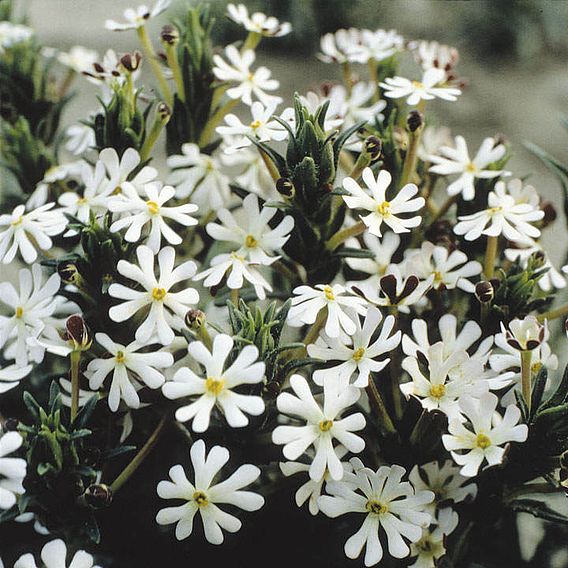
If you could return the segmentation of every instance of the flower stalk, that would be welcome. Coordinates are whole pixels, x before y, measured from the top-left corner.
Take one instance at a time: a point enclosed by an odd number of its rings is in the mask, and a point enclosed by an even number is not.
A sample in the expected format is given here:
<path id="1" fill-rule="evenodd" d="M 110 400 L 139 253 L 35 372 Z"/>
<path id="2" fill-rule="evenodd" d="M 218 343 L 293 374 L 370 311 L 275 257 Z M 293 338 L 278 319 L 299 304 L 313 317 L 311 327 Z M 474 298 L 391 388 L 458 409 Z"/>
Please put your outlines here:
<path id="1" fill-rule="evenodd" d="M 522 394 L 530 413 L 531 406 L 532 372 L 531 366 L 532 356 L 532 351 L 526 350 L 521 352 L 521 382 Z"/>
<path id="2" fill-rule="evenodd" d="M 71 422 L 73 422 L 78 414 L 79 404 L 79 394 L 80 390 L 79 385 L 81 350 L 73 350 L 70 354 L 70 364 L 71 386 Z"/>
<path id="3" fill-rule="evenodd" d="M 352 226 L 339 231 L 332 237 L 327 241 L 326 246 L 327 250 L 333 251 L 350 238 L 362 234 L 367 228 L 364 222 L 360 220 Z"/>
<path id="4" fill-rule="evenodd" d="M 497 256 L 498 242 L 498 237 L 494 236 L 488 236 L 487 241 L 485 257 L 484 266 L 484 273 L 487 280 L 493 279 L 495 262 Z"/>

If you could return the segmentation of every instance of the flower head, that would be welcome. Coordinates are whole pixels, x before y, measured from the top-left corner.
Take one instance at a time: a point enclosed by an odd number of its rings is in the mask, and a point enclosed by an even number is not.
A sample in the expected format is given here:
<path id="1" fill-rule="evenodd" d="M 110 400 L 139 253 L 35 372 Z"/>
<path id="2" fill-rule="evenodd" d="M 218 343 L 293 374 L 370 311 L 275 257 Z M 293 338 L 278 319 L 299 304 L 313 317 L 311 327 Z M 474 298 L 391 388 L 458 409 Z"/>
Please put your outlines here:
<path id="1" fill-rule="evenodd" d="M 157 523 L 161 525 L 176 524 L 176 539 L 182 540 L 190 536 L 193 530 L 194 517 L 199 512 L 203 525 L 206 540 L 212 544 L 221 544 L 224 539 L 222 529 L 231 532 L 237 532 L 241 527 L 241 521 L 234 516 L 223 511 L 218 505 L 228 505 L 248 511 L 260 510 L 264 503 L 264 499 L 260 494 L 242 490 L 255 481 L 261 475 L 258 467 L 248 464 L 242 465 L 224 481 L 215 483 L 215 478 L 228 461 L 230 456 L 229 451 L 222 446 L 214 446 L 207 455 L 204 440 L 199 440 L 191 446 L 190 455 L 194 473 L 194 483 L 189 481 L 182 465 L 176 465 L 171 468 L 169 474 L 171 481 L 161 481 L 157 488 L 158 495 L 163 499 L 173 499 L 187 501 L 182 505 L 166 508 L 159 511 L 156 517 Z"/>
<path id="2" fill-rule="evenodd" d="M 434 280 L 434 275 L 430 275 L 427 279 L 421 282 L 417 276 L 413 274 L 404 276 L 398 265 L 392 264 L 387 268 L 387 273 L 379 278 L 379 296 L 375 304 L 382 306 L 387 306 L 396 307 L 400 312 L 407 313 L 410 311 L 409 307 L 422 301 L 426 293 L 430 288 Z"/>
<path id="3" fill-rule="evenodd" d="M 422 217 L 418 216 L 403 218 L 398 215 L 419 210 L 424 206 L 425 200 L 421 197 L 414 197 L 418 192 L 417 186 L 409 183 L 402 188 L 393 199 L 387 200 L 386 191 L 392 179 L 391 174 L 385 170 L 380 171 L 376 179 L 370 168 L 364 168 L 362 177 L 367 189 L 363 189 L 354 179 L 348 177 L 343 180 L 343 187 L 351 195 L 342 197 L 350 209 L 363 209 L 369 211 L 368 215 L 360 217 L 372 234 L 381 237 L 381 226 L 383 222 L 387 225 L 396 233 L 408 232 L 419 225 Z"/>
<path id="4" fill-rule="evenodd" d="M 370 61 L 379 62 L 390 57 L 400 50 L 404 48 L 404 38 L 394 29 L 389 30 L 379 29 L 373 31 L 366 29 L 360 30 L 360 41 L 355 44 L 350 53 L 349 60 L 358 63 L 366 64 Z"/>
<path id="5" fill-rule="evenodd" d="M 266 37 L 280 37 L 289 34 L 292 30 L 291 24 L 287 22 L 280 22 L 274 17 L 265 15 L 264 13 L 258 12 L 249 15 L 246 5 L 242 4 L 236 5 L 231 3 L 227 5 L 227 16 L 236 23 L 243 26 L 247 31 L 259 34 Z"/>
<path id="6" fill-rule="evenodd" d="M 100 568 L 99 566 L 95 566 L 93 556 L 82 550 L 76 552 L 69 564 L 67 562 L 67 549 L 63 540 L 58 539 L 49 542 L 43 546 L 41 553 L 41 566 L 48 568 Z M 25 554 L 17 560 L 13 568 L 37 568 L 37 565 L 32 554 Z"/>
<path id="7" fill-rule="evenodd" d="M 0 510 L 8 510 L 16 504 L 17 496 L 23 494 L 25 490 L 22 483 L 26 475 L 26 460 L 9 456 L 20 448 L 23 442 L 22 436 L 16 432 L 8 432 L 0 436 Z"/>
<path id="8" fill-rule="evenodd" d="M 114 148 L 105 148 L 99 154 L 99 159 L 105 166 L 108 178 L 109 193 L 121 193 L 123 183 L 128 182 L 131 184 L 141 193 L 145 185 L 153 181 L 157 178 L 157 170 L 149 166 L 144 166 L 133 176 L 133 172 L 138 169 L 141 159 L 139 153 L 133 148 L 128 148 L 120 158 Z"/>
<path id="9" fill-rule="evenodd" d="M 540 323 L 536 317 L 532 316 L 526 316 L 523 320 L 516 318 L 510 322 L 507 329 L 501 321 L 501 330 L 508 345 L 519 351 L 532 351 L 540 346 L 547 338 L 548 332 L 546 322 L 544 324 Z"/>
<path id="10" fill-rule="evenodd" d="M 124 17 L 127 22 L 121 23 L 111 19 L 105 21 L 105 28 L 114 31 L 122 31 L 144 27 L 149 20 L 159 15 L 169 7 L 171 0 L 157 0 L 153 7 L 150 9 L 145 5 L 140 5 L 136 8 L 129 8 L 124 11 Z"/>
<path id="11" fill-rule="evenodd" d="M 340 29 L 335 32 L 323 35 L 320 40 L 320 45 L 321 53 L 318 54 L 318 58 L 326 63 L 344 63 L 349 61 L 353 61 L 353 55 L 359 47 L 361 43 L 361 30 L 353 28 L 347 29 Z"/>
<path id="12" fill-rule="evenodd" d="M 99 57 L 97 52 L 79 45 L 75 45 L 67 52 L 59 52 L 56 59 L 62 64 L 76 72 L 81 73 L 91 68 L 93 64 L 97 61 Z"/>

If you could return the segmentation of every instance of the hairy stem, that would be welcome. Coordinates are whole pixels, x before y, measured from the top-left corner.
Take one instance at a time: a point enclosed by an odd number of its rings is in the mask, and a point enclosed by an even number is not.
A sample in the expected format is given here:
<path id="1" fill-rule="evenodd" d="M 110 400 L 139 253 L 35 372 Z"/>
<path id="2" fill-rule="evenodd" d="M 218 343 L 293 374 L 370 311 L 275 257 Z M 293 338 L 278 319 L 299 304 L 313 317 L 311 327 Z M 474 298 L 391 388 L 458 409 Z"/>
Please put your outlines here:
<path id="1" fill-rule="evenodd" d="M 353 225 L 337 232 L 326 243 L 326 248 L 331 251 L 333 251 L 339 247 L 344 242 L 351 237 L 357 236 L 363 233 L 367 228 L 363 221 L 360 220 Z"/>
<path id="2" fill-rule="evenodd" d="M 532 355 L 532 351 L 521 351 L 521 383 L 522 393 L 528 408 L 529 412 L 531 408 L 531 390 L 532 374 L 531 365 Z"/>
<path id="3" fill-rule="evenodd" d="M 145 26 L 137 27 L 137 33 L 143 50 L 155 76 L 158 81 L 162 95 L 167 104 L 171 107 L 173 103 L 173 98 L 169 87 L 157 58 L 157 55 L 149 39 Z"/>
<path id="4" fill-rule="evenodd" d="M 410 132 L 409 137 L 410 138 L 408 150 L 405 157 L 400 184 L 401 187 L 412 181 L 416 172 L 416 168 L 418 160 L 418 149 L 422 131 L 421 127 L 412 132 Z"/>
<path id="5" fill-rule="evenodd" d="M 380 422 L 384 429 L 385 433 L 390 434 L 395 434 L 396 429 L 388 412 L 384 404 L 384 402 L 379 392 L 372 376 L 369 376 L 369 384 L 366 390 L 370 399 L 374 404 L 374 408 L 376 409 Z"/>
<path id="6" fill-rule="evenodd" d="M 487 241 L 486 251 L 484 265 L 484 273 L 487 280 L 493 279 L 495 262 L 497 254 L 498 241 L 498 237 L 488 236 Z"/>
<path id="7" fill-rule="evenodd" d="M 564 316 L 568 316 L 568 303 L 560 307 L 543 313 L 537 316 L 538 322 L 542 322 L 545 320 L 551 320 L 559 318 Z"/>
<path id="8" fill-rule="evenodd" d="M 73 422 L 78 414 L 79 404 L 79 375 L 81 351 L 75 350 L 70 353 L 70 364 L 71 386 L 71 422 Z"/>
<path id="9" fill-rule="evenodd" d="M 208 144 L 214 133 L 216 128 L 222 120 L 232 109 L 236 107 L 239 102 L 239 99 L 229 99 L 225 104 L 218 108 L 216 112 L 210 117 L 205 125 L 203 130 L 199 139 L 199 147 L 202 148 Z"/>

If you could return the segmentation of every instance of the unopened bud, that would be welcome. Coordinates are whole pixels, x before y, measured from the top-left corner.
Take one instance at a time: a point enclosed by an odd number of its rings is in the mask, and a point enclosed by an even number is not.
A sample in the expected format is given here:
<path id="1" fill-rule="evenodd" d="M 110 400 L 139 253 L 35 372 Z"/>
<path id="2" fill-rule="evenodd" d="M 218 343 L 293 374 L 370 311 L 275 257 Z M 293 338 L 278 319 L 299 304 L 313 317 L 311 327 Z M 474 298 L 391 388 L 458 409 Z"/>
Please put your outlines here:
<path id="1" fill-rule="evenodd" d="M 382 140 L 375 136 L 371 135 L 366 138 L 365 143 L 365 152 L 369 155 L 371 162 L 376 161 L 380 157 L 382 150 Z"/>
<path id="2" fill-rule="evenodd" d="M 135 51 L 132 53 L 127 53 L 123 55 L 120 59 L 121 64 L 127 71 L 132 72 L 136 71 L 140 67 L 142 56 L 139 51 Z"/>
<path id="3" fill-rule="evenodd" d="M 531 254 L 532 268 L 536 270 L 543 267 L 545 265 L 546 261 L 546 256 L 543 250 L 538 250 Z"/>
<path id="4" fill-rule="evenodd" d="M 70 343 L 74 351 L 87 351 L 90 347 L 92 343 L 92 337 L 89 329 L 83 318 L 79 315 L 73 315 L 66 319 L 64 339 Z"/>
<path id="5" fill-rule="evenodd" d="M 157 106 L 157 113 L 163 123 L 166 124 L 170 119 L 172 113 L 170 107 L 164 102 L 160 102 Z"/>
<path id="6" fill-rule="evenodd" d="M 286 178 L 279 178 L 276 183 L 276 188 L 278 192 L 282 195 L 286 197 L 291 198 L 295 195 L 295 189 L 294 185 L 290 179 Z"/>
<path id="7" fill-rule="evenodd" d="M 202 327 L 205 323 L 206 319 L 206 315 L 201 310 L 197 309 L 190 309 L 185 316 L 185 323 L 188 328 L 193 329 L 198 329 Z"/>
<path id="8" fill-rule="evenodd" d="M 62 281 L 67 284 L 73 284 L 78 286 L 82 279 L 80 274 L 75 263 L 69 261 L 60 263 L 57 267 L 57 271 Z"/>
<path id="9" fill-rule="evenodd" d="M 7 433 L 5 432 L 10 432 L 17 431 L 18 429 L 19 424 L 19 420 L 15 418 L 7 418 L 2 424 L 1 431 Z"/>
<path id="10" fill-rule="evenodd" d="M 423 114 L 417 110 L 412 110 L 407 117 L 407 127 L 410 132 L 414 132 L 418 129 L 423 126 L 424 120 Z"/>
<path id="11" fill-rule="evenodd" d="M 171 25 L 164 25 L 161 30 L 160 37 L 162 43 L 167 45 L 172 46 L 176 45 L 179 41 L 179 30 L 175 26 Z"/>
<path id="12" fill-rule="evenodd" d="M 557 213 L 556 209 L 552 203 L 548 201 L 541 203 L 540 208 L 544 212 L 544 216 L 542 220 L 542 224 L 543 228 L 549 225 L 555 221 L 557 217 Z"/>
<path id="13" fill-rule="evenodd" d="M 95 509 L 107 508 L 112 502 L 113 496 L 111 488 L 104 484 L 93 484 L 86 489 L 83 495 L 86 503 L 91 507 Z"/>
<path id="14" fill-rule="evenodd" d="M 475 289 L 475 295 L 479 302 L 483 304 L 486 304 L 492 301 L 494 296 L 494 288 L 491 282 L 487 281 L 481 281 L 476 284 Z"/>

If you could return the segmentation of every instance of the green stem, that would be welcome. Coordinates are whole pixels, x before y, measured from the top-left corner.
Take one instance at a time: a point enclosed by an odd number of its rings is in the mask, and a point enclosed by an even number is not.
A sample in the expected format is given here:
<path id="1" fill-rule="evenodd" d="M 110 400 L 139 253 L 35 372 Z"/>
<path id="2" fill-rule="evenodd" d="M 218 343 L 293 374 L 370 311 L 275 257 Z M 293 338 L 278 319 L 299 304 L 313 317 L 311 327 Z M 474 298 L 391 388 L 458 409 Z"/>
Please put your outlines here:
<path id="1" fill-rule="evenodd" d="M 339 164 L 342 169 L 346 172 L 350 172 L 354 167 L 355 163 L 350 153 L 345 150 L 341 150 L 339 157 Z"/>
<path id="2" fill-rule="evenodd" d="M 239 289 L 231 289 L 230 295 L 231 301 L 234 305 L 238 307 L 239 303 Z"/>
<path id="3" fill-rule="evenodd" d="M 367 228 L 363 221 L 359 221 L 353 225 L 335 233 L 326 243 L 326 247 L 329 251 L 333 251 L 337 248 L 348 239 L 355 236 L 362 234 Z"/>
<path id="4" fill-rule="evenodd" d="M 374 91 L 372 97 L 372 102 L 374 103 L 378 102 L 380 98 L 379 83 L 378 73 L 377 62 L 373 57 L 368 60 L 368 68 L 370 81 L 374 87 Z"/>
<path id="5" fill-rule="evenodd" d="M 531 384 L 532 374 L 531 365 L 532 355 L 532 351 L 521 351 L 521 381 L 522 393 L 528 408 L 529 412 L 531 408 Z"/>
<path id="6" fill-rule="evenodd" d="M 551 320 L 568 315 L 568 304 L 567 304 L 553 310 L 548 311 L 538 315 L 537 318 L 539 322 L 543 322 L 545 320 Z"/>
<path id="7" fill-rule="evenodd" d="M 399 354 L 397 350 L 391 351 L 391 360 L 389 364 L 390 370 L 391 390 L 394 414 L 396 420 L 398 421 L 402 419 L 403 412 L 402 407 L 402 393 L 400 389 L 401 364 Z M 390 313 L 395 319 L 395 325 L 393 329 L 393 333 L 397 331 L 399 327 L 398 309 L 394 306 L 389 308 Z"/>
<path id="8" fill-rule="evenodd" d="M 273 263 L 270 266 L 275 270 L 284 276 L 293 283 L 298 279 L 299 275 L 285 265 L 281 260 L 278 260 Z"/>
<path id="9" fill-rule="evenodd" d="M 349 177 L 355 180 L 359 179 L 364 169 L 370 165 L 371 161 L 371 156 L 366 151 L 362 151 L 359 155 L 348 176 Z"/>
<path id="10" fill-rule="evenodd" d="M 396 429 L 388 412 L 384 404 L 384 402 L 379 392 L 372 376 L 369 376 L 369 383 L 367 390 L 369 397 L 375 404 L 375 408 L 377 412 L 380 422 L 384 429 L 385 433 L 390 434 L 395 434 Z"/>
<path id="11" fill-rule="evenodd" d="M 324 326 L 327 320 L 328 312 L 326 308 L 320 310 L 317 317 L 315 322 L 314 322 L 303 340 L 304 345 L 307 346 L 315 342 L 319 336 L 320 332 Z"/>
<path id="12" fill-rule="evenodd" d="M 142 147 L 140 151 L 140 157 L 143 162 L 149 158 L 151 151 L 159 137 L 162 130 L 169 120 L 170 114 L 164 117 L 157 113 L 155 117 L 154 121 L 148 134 L 147 134 Z"/>
<path id="13" fill-rule="evenodd" d="M 79 393 L 80 389 L 79 384 L 79 376 L 81 352 L 82 351 L 76 350 L 70 353 L 70 362 L 71 384 L 71 422 L 73 422 L 78 414 L 79 404 Z"/>
<path id="14" fill-rule="evenodd" d="M 432 219 L 432 223 L 436 221 L 440 218 L 444 216 L 450 208 L 456 201 L 457 199 L 457 195 L 453 196 L 450 196 L 444 203 L 438 211 L 433 215 Z"/>
<path id="15" fill-rule="evenodd" d="M 182 74 L 178 59 L 176 46 L 167 44 L 165 46 L 166 54 L 168 65 L 172 72 L 173 76 L 177 89 L 177 95 L 181 102 L 185 102 L 185 88 Z"/>
<path id="16" fill-rule="evenodd" d="M 216 128 L 224 117 L 239 103 L 239 99 L 229 99 L 225 104 L 218 108 L 216 112 L 210 117 L 205 125 L 203 130 L 199 139 L 199 147 L 202 148 L 208 144 L 215 131 Z"/>
<path id="17" fill-rule="evenodd" d="M 343 62 L 342 65 L 342 69 L 343 81 L 345 85 L 348 96 L 351 96 L 352 89 L 353 83 L 351 69 L 349 62 Z"/>
<path id="18" fill-rule="evenodd" d="M 498 241 L 498 237 L 492 236 L 487 236 L 487 242 L 486 251 L 484 265 L 484 273 L 487 280 L 493 279 L 495 262 L 497 254 Z"/>
<path id="19" fill-rule="evenodd" d="M 173 105 L 173 98 L 167 82 L 164 76 L 155 51 L 148 36 L 145 26 L 137 27 L 137 33 L 143 50 L 156 78 L 159 83 L 163 98 L 170 107 Z"/>
<path id="20" fill-rule="evenodd" d="M 419 127 L 414 132 L 410 132 L 409 135 L 410 140 L 408 150 L 405 157 L 401 179 L 400 184 L 401 187 L 412 181 L 415 175 L 418 158 L 418 149 L 423 128 Z"/>
<path id="21" fill-rule="evenodd" d="M 281 177 L 279 172 L 275 165 L 269 156 L 265 151 L 258 147 L 259 152 L 266 167 L 270 175 L 274 182 L 278 181 Z"/>
<path id="22" fill-rule="evenodd" d="M 117 492 L 135 472 L 152 451 L 159 439 L 165 429 L 169 417 L 169 413 L 165 413 L 162 417 L 154 430 L 140 451 L 136 454 L 132 460 L 124 469 L 110 486 L 111 491 L 113 494 Z"/>
<path id="23" fill-rule="evenodd" d="M 263 37 L 259 32 L 250 31 L 242 47 L 241 52 L 243 52 L 249 49 L 253 50 L 257 47 Z"/>

